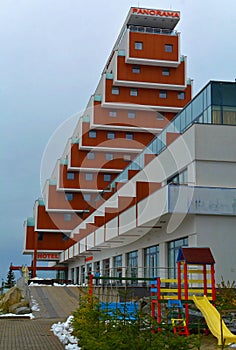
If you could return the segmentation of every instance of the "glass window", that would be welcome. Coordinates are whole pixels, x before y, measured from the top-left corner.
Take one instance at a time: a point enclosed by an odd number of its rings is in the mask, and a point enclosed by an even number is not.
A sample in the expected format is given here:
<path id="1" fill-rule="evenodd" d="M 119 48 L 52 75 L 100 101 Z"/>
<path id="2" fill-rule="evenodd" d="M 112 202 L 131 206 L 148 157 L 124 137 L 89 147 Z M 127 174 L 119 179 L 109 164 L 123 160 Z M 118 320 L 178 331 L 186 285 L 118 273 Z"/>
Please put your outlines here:
<path id="1" fill-rule="evenodd" d="M 184 169 L 184 170 L 167 179 L 167 184 L 174 184 L 178 185 L 185 184 L 188 182 L 188 174 L 187 169 Z"/>
<path id="2" fill-rule="evenodd" d="M 169 267 L 169 278 L 173 278 L 175 279 L 177 275 L 176 270 L 177 270 L 176 265 L 177 258 L 179 250 L 179 248 L 188 246 L 188 238 L 186 237 L 181 239 L 169 242 L 168 247 L 168 255 Z"/>
<path id="3" fill-rule="evenodd" d="M 106 260 L 105 258 L 102 262 L 102 276 L 107 277 L 111 276 L 110 275 L 110 260 L 108 257 Z M 104 285 L 109 284 L 109 280 L 105 280 L 104 283 Z"/>
<path id="4" fill-rule="evenodd" d="M 212 120 L 213 124 L 221 124 L 221 107 L 217 106 L 212 106 Z"/>
<path id="5" fill-rule="evenodd" d="M 159 95 L 160 98 L 167 98 L 167 91 L 163 90 L 160 90 Z"/>
<path id="6" fill-rule="evenodd" d="M 126 133 L 126 140 L 133 140 L 134 136 L 133 133 Z"/>
<path id="7" fill-rule="evenodd" d="M 130 91 L 130 96 L 138 96 L 138 89 L 134 88 L 131 88 Z"/>
<path id="8" fill-rule="evenodd" d="M 74 180 L 75 176 L 74 172 L 67 172 L 67 179 L 70 180 Z"/>
<path id="9" fill-rule="evenodd" d="M 165 52 L 171 52 L 169 53 L 173 52 L 173 45 L 171 44 L 165 44 Z"/>
<path id="10" fill-rule="evenodd" d="M 110 182 L 111 180 L 111 175 L 109 174 L 104 174 L 104 182 Z"/>
<path id="11" fill-rule="evenodd" d="M 42 241 L 43 239 L 43 233 L 42 232 L 38 232 L 38 241 Z"/>
<path id="12" fill-rule="evenodd" d="M 69 192 L 66 192 L 65 195 L 67 201 L 72 201 L 73 199 L 73 193 Z"/>
<path id="13" fill-rule="evenodd" d="M 67 222 L 71 221 L 72 217 L 71 214 L 64 214 L 64 221 Z"/>
<path id="14" fill-rule="evenodd" d="M 113 110 L 109 111 L 109 116 L 112 117 L 116 117 L 117 116 L 117 112 Z"/>
<path id="15" fill-rule="evenodd" d="M 128 273 L 128 277 L 135 278 L 139 277 L 138 276 L 138 251 L 134 251 L 127 254 L 127 261 Z M 131 279 L 131 284 L 137 284 L 137 281 L 132 281 Z"/>
<path id="16" fill-rule="evenodd" d="M 108 132 L 107 134 L 107 138 L 110 139 L 115 139 L 115 133 L 113 132 Z"/>
<path id="17" fill-rule="evenodd" d="M 90 152 L 88 153 L 87 154 L 87 159 L 91 160 L 95 159 L 95 153 L 94 152 Z"/>
<path id="18" fill-rule="evenodd" d="M 156 119 L 159 120 L 164 120 L 165 118 L 161 113 L 157 112 L 157 114 Z"/>
<path id="19" fill-rule="evenodd" d="M 143 50 L 143 42 L 135 42 L 135 49 L 138 50 Z"/>
<path id="20" fill-rule="evenodd" d="M 128 118 L 131 119 L 135 119 L 136 117 L 136 113 L 132 111 L 129 111 L 128 114 Z"/>
<path id="21" fill-rule="evenodd" d="M 132 73 L 136 74 L 140 74 L 140 66 L 134 65 L 136 66 L 132 66 Z"/>
<path id="22" fill-rule="evenodd" d="M 178 99 L 183 100 L 185 99 L 185 92 L 178 92 Z"/>
<path id="23" fill-rule="evenodd" d="M 96 138 L 96 131 L 94 130 L 90 130 L 89 133 L 89 138 Z"/>
<path id="24" fill-rule="evenodd" d="M 83 193 L 84 200 L 87 202 L 91 201 L 91 194 L 89 194 L 85 193 L 84 195 Z"/>
<path id="25" fill-rule="evenodd" d="M 165 67 L 163 68 L 162 69 L 162 76 L 170 76 L 170 69 Z"/>
<path id="26" fill-rule="evenodd" d="M 106 156 L 106 160 L 110 161 L 114 159 L 114 157 L 113 153 L 106 153 L 105 158 Z"/>
<path id="27" fill-rule="evenodd" d="M 117 87 L 113 86 L 112 89 L 112 94 L 117 95 L 119 95 L 119 87 Z"/>
<path id="28" fill-rule="evenodd" d="M 62 234 L 62 241 L 64 241 L 64 242 L 69 240 L 69 238 L 66 234 Z"/>
<path id="29" fill-rule="evenodd" d="M 131 155 L 128 154 L 124 154 L 123 158 L 125 162 L 126 161 L 131 161 Z"/>
<path id="30" fill-rule="evenodd" d="M 232 125 L 236 125 L 236 107 L 223 107 L 223 124 Z"/>
<path id="31" fill-rule="evenodd" d="M 144 255 L 145 269 L 144 273 L 146 278 L 154 278 L 158 277 L 159 256 L 159 247 L 158 245 L 156 246 L 149 247 L 144 250 Z"/>
<path id="32" fill-rule="evenodd" d="M 85 283 L 85 265 L 82 265 L 81 268 L 81 282 L 82 284 Z"/>
<path id="33" fill-rule="evenodd" d="M 86 181 L 92 181 L 93 179 L 93 174 L 91 173 L 86 173 L 85 176 Z"/>
<path id="34" fill-rule="evenodd" d="M 119 255 L 113 258 L 113 265 L 114 267 L 113 272 L 113 276 L 119 278 L 123 277 L 122 276 L 122 255 Z M 122 284 L 122 282 L 120 279 L 119 284 Z"/>

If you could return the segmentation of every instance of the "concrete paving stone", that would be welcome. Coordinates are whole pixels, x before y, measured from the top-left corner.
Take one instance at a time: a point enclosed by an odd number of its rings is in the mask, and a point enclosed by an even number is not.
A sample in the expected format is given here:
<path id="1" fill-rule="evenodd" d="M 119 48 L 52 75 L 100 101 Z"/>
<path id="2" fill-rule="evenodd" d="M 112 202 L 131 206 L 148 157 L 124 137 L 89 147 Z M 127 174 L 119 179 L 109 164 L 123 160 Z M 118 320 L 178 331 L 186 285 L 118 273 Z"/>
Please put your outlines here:
<path id="1" fill-rule="evenodd" d="M 25 319 L 0 319 L 0 349 L 3 350 L 61 350 L 65 348 L 60 342 L 58 338 L 54 336 L 53 332 L 50 331 L 52 323 L 56 323 L 60 320 L 47 320 L 39 319 L 35 320 Z"/>

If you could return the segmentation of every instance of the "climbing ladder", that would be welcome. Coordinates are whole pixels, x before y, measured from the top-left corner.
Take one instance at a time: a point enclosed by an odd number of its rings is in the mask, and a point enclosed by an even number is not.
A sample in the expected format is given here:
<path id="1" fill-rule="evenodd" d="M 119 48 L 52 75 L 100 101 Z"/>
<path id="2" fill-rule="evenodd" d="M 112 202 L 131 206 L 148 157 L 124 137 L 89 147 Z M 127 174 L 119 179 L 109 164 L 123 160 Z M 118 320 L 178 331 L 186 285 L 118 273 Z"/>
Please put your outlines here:
<path id="1" fill-rule="evenodd" d="M 187 326 L 186 323 L 185 319 L 181 318 L 182 319 L 173 319 L 175 318 L 171 319 L 173 328 L 173 331 L 175 334 L 189 336 L 189 331 Z"/>
<path id="2" fill-rule="evenodd" d="M 172 326 L 175 334 L 189 336 L 189 330 L 186 324 L 185 315 L 183 307 L 181 300 L 168 300 L 167 309 L 168 307 L 168 317 L 170 317 Z"/>

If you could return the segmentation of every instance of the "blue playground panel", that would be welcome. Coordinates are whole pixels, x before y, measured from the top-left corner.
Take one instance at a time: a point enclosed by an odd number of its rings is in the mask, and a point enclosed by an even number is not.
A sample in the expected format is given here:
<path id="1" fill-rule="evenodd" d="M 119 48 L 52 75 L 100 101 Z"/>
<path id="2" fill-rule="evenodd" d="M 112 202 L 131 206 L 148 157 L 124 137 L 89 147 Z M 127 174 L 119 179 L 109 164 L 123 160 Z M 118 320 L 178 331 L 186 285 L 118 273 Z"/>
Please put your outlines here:
<path id="1" fill-rule="evenodd" d="M 113 318 L 121 320 L 136 320 L 136 316 L 138 311 L 138 303 L 136 302 L 115 302 L 105 303 L 101 302 L 100 305 L 100 310 L 104 310 L 106 314 Z"/>

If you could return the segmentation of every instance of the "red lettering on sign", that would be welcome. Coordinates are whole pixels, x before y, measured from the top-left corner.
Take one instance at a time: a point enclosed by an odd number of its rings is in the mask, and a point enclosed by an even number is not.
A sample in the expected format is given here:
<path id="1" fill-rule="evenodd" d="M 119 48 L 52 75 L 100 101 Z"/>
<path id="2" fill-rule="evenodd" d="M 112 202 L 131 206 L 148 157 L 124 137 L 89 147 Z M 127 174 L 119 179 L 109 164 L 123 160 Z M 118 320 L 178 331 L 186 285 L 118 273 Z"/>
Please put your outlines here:
<path id="1" fill-rule="evenodd" d="M 85 258 L 86 263 L 87 262 L 93 260 L 93 256 L 92 256 Z"/>
<path id="2" fill-rule="evenodd" d="M 59 260 L 59 255 L 56 253 L 38 253 L 37 255 L 37 259 L 42 260 Z"/>
<path id="3" fill-rule="evenodd" d="M 157 16 L 174 17 L 178 18 L 180 17 L 179 12 L 169 11 L 165 11 L 150 9 L 144 9 L 136 8 L 132 8 L 132 13 L 142 14 L 145 15 Z"/>

